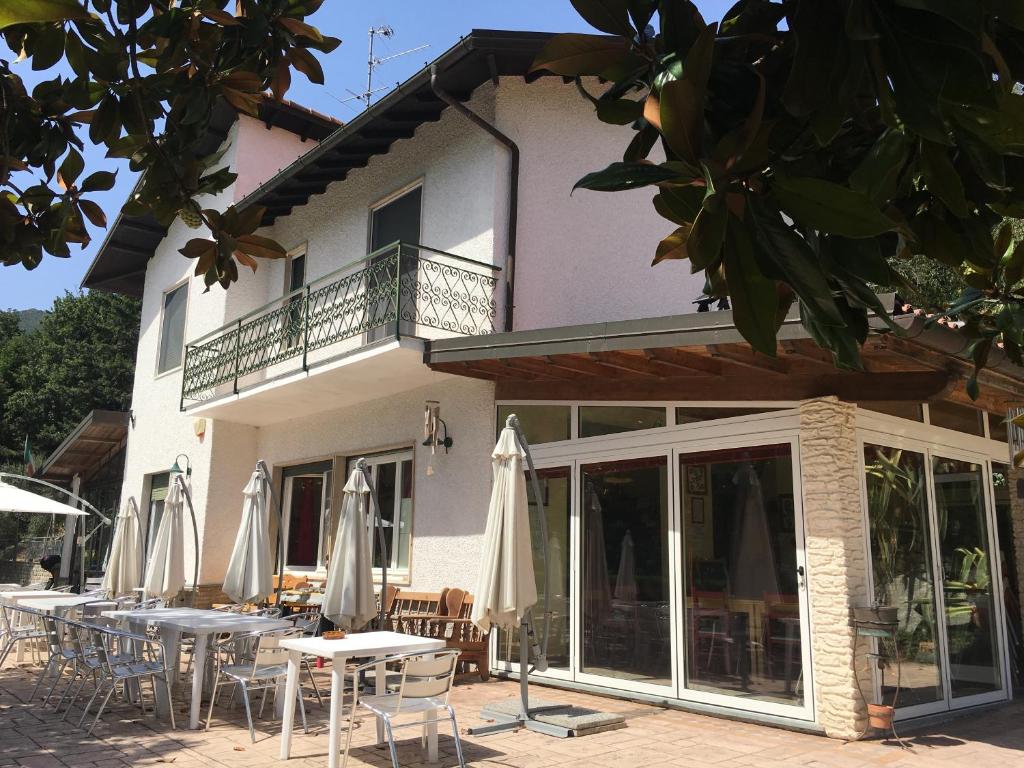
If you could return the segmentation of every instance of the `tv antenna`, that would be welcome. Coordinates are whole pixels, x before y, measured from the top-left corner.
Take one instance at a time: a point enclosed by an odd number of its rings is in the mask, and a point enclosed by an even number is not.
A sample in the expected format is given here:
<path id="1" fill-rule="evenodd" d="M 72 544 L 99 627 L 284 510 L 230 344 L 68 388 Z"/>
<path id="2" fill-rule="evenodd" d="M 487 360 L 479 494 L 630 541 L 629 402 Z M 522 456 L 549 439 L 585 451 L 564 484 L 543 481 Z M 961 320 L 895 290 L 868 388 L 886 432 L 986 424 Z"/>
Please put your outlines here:
<path id="1" fill-rule="evenodd" d="M 369 108 L 374 94 L 387 90 L 386 86 L 373 89 L 373 75 L 377 67 L 391 60 L 428 48 L 428 43 L 384 57 L 374 57 L 374 44 L 376 36 L 388 39 L 394 37 L 395 33 L 394 29 L 386 24 L 378 27 L 371 27 L 368 32 L 369 42 L 368 46 L 367 79 L 365 91 L 359 93 L 346 89 L 352 97 L 345 99 L 337 99 L 342 104 L 356 100 L 362 102 L 365 107 Z"/>

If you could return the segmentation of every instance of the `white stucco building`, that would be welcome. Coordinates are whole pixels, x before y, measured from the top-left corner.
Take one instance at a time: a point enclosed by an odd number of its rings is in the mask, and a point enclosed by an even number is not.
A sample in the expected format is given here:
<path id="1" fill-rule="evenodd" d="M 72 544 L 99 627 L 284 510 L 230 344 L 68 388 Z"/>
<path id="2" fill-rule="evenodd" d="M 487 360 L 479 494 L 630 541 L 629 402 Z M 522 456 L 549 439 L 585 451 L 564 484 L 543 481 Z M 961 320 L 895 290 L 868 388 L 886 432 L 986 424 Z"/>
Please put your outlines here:
<path id="1" fill-rule="evenodd" d="M 176 455 L 187 454 L 200 531 L 199 581 L 214 588 L 221 583 L 239 518 L 242 487 L 260 458 L 272 468 L 283 505 L 286 571 L 323 573 L 342 481 L 355 457 L 368 457 L 389 515 L 390 581 L 408 589 L 475 588 L 489 491 L 490 451 L 505 414 L 519 413 L 542 469 L 553 556 L 553 662 L 548 681 L 850 737 L 863 727 L 864 700 L 892 700 L 893 679 L 869 668 L 868 643 L 851 625 L 850 609 L 880 601 L 898 607 L 902 680 L 898 717 L 913 718 L 1008 700 L 1019 675 L 1019 622 L 1005 596 L 1017 592 L 1017 551 L 1024 541 L 1002 419 L 1024 394 L 1020 374 L 998 359 L 983 378 L 983 398 L 971 403 L 957 383 L 969 368 L 956 333 L 908 317 L 905 337 L 872 336 L 865 349 L 868 373 L 839 373 L 792 316 L 783 324 L 779 357 L 756 356 L 741 340 L 727 311 L 696 312 L 704 281 L 680 261 L 650 267 L 651 254 L 666 230 L 647 189 L 611 195 L 569 191 L 580 176 L 620 157 L 632 130 L 601 124 L 570 82 L 527 75 L 546 34 L 476 31 L 344 127 L 293 105 L 266 105 L 260 121 L 224 112 L 219 122 L 238 181 L 215 202 L 266 206 L 262 233 L 289 248 L 289 257 L 243 273 L 230 290 L 206 290 L 178 250 L 194 233 L 179 222 L 165 230 L 151 221 L 120 217 L 84 285 L 142 296 L 143 310 L 123 492 L 155 517 Z M 424 445 L 423 412 L 436 403 L 452 443 L 450 450 Z M 508 648 L 496 636 L 492 665 L 507 671 Z"/>

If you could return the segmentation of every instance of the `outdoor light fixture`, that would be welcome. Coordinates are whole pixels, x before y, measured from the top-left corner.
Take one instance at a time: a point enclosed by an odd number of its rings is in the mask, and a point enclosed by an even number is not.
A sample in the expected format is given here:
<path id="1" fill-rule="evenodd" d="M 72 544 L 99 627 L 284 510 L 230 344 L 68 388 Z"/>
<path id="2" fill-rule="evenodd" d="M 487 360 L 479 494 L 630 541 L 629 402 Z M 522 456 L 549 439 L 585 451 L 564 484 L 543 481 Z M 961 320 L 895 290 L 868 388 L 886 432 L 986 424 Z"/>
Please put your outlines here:
<path id="1" fill-rule="evenodd" d="M 174 462 L 169 471 L 171 475 L 184 473 L 178 462 L 178 458 L 184 458 L 186 467 L 184 471 L 186 478 L 190 478 L 192 471 L 191 461 L 187 455 L 183 453 L 176 455 Z"/>
<path id="2" fill-rule="evenodd" d="M 432 448 L 432 453 L 436 451 L 436 446 L 444 446 L 446 455 L 453 444 L 453 439 L 448 435 L 446 422 L 440 418 L 440 402 L 432 399 L 425 402 L 424 421 L 424 433 L 425 439 L 421 445 Z M 440 436 L 443 428 L 443 438 Z"/>
<path id="3" fill-rule="evenodd" d="M 446 455 L 453 444 L 453 439 L 448 435 L 446 422 L 442 419 L 438 418 L 436 420 L 443 431 L 443 438 L 438 435 L 439 430 L 435 427 L 433 433 L 424 440 L 422 444 L 423 446 L 432 448 L 443 445 Z"/>

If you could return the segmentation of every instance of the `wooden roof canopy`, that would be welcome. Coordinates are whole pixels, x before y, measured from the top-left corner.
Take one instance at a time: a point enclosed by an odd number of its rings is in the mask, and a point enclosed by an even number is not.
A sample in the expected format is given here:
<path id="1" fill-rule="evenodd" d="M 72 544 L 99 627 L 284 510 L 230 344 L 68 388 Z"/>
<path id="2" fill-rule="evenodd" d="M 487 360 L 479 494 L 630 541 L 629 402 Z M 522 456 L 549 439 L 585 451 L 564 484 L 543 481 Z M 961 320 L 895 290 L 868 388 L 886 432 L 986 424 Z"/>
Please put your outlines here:
<path id="1" fill-rule="evenodd" d="M 50 481 L 70 481 L 76 474 L 86 481 L 96 474 L 110 458 L 119 452 L 125 445 L 130 417 L 128 412 L 102 410 L 92 410 L 46 459 L 38 471 L 37 476 Z"/>
<path id="2" fill-rule="evenodd" d="M 897 317 L 904 333 L 881 332 L 885 325 L 873 318 L 875 332 L 863 347 L 864 371 L 837 370 L 830 353 L 816 345 L 793 313 L 780 328 L 777 358 L 754 352 L 736 330 L 729 310 L 667 317 L 443 340 L 430 342 L 424 357 L 433 370 L 496 382 L 498 399 L 716 401 L 796 400 L 831 395 L 853 402 L 945 400 L 996 413 L 1004 413 L 1009 406 L 1024 404 L 1024 371 L 999 354 L 979 378 L 981 396 L 973 402 L 963 388 L 974 366 L 964 355 L 967 342 L 956 330 L 927 323 L 924 318 L 911 315 Z"/>

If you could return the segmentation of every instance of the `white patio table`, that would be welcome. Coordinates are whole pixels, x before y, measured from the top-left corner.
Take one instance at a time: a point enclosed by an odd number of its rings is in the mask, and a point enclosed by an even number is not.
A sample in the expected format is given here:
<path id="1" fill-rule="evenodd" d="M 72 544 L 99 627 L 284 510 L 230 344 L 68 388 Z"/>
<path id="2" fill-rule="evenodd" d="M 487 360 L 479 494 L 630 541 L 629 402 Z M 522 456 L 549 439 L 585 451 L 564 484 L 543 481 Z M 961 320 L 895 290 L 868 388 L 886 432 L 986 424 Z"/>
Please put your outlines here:
<path id="1" fill-rule="evenodd" d="M 223 633 L 239 633 L 286 628 L 293 626 L 287 620 L 193 608 L 163 608 L 147 610 L 119 610 L 103 612 L 103 616 L 125 623 L 133 632 L 144 632 L 148 624 L 157 627 L 166 649 L 172 679 L 178 678 L 180 643 L 181 634 L 187 634 L 195 636 L 189 729 L 198 729 L 200 717 L 208 645 L 210 636 Z M 166 715 L 168 706 L 162 693 L 158 700 L 158 711 Z"/>
<path id="2" fill-rule="evenodd" d="M 289 639 L 281 642 L 281 646 L 289 650 L 288 673 L 284 698 L 280 757 L 283 761 L 289 759 L 296 698 L 303 654 L 330 659 L 332 663 L 328 756 L 328 768 L 337 768 L 340 754 L 340 723 L 342 711 L 345 667 L 348 660 L 358 658 L 381 659 L 391 655 L 419 651 L 427 652 L 441 650 L 446 646 L 443 640 L 426 638 L 386 631 L 376 631 L 351 634 L 342 639 L 326 639 L 319 637 Z M 437 761 L 437 722 L 427 725 L 428 761 Z M 386 670 L 381 663 L 376 670 L 376 694 L 386 694 Z M 383 729 L 378 721 L 377 735 L 378 743 L 383 740 Z"/>
<path id="3" fill-rule="evenodd" d="M 52 590 L 27 590 L 23 588 L 0 591 L 0 602 L 13 607 L 18 607 L 25 599 L 36 599 L 44 597 L 67 597 L 69 593 Z M 16 652 L 16 662 L 21 663 L 24 659 L 24 643 L 19 643 Z M 16 617 L 20 625 L 23 615 Z"/>
<path id="4" fill-rule="evenodd" d="M 110 602 L 98 595 L 91 595 L 63 594 L 59 596 L 33 597 L 20 598 L 18 604 L 23 607 L 49 614 L 61 616 L 68 610 L 92 602 Z"/>

